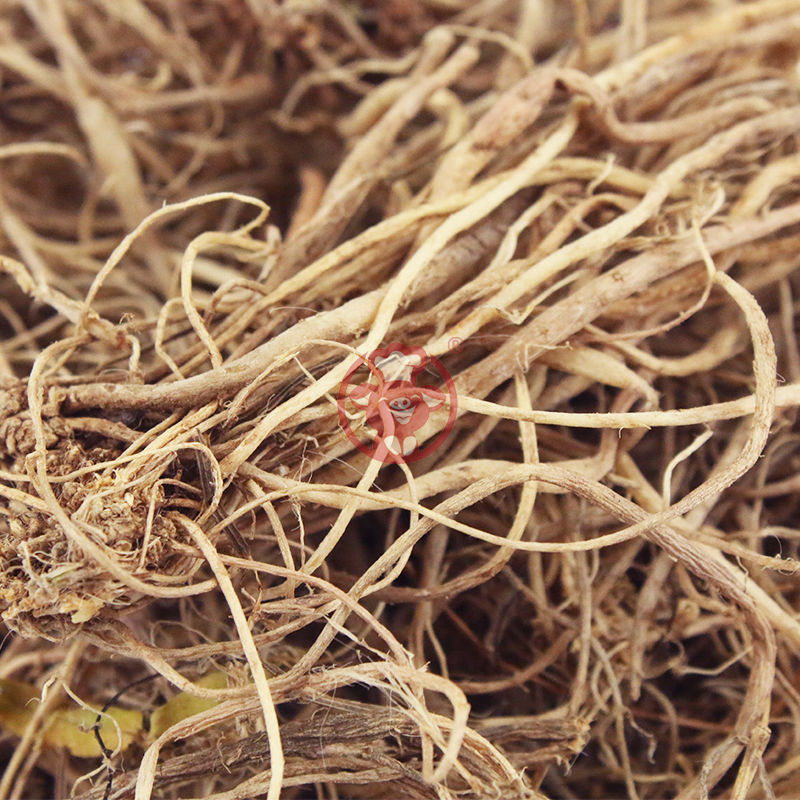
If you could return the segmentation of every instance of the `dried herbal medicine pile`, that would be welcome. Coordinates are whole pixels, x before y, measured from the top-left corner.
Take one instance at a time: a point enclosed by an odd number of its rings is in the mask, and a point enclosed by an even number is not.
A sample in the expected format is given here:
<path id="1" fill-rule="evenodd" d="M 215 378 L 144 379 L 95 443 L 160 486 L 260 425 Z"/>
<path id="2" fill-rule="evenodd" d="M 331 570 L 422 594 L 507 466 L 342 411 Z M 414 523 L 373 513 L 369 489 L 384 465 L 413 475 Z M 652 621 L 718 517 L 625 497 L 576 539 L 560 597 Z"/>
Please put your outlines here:
<path id="1" fill-rule="evenodd" d="M 452 798 L 762 800 L 800 796 L 798 505 L 800 358 L 795 324 L 800 290 L 800 1 L 426 0 L 282 2 L 266 0 L 6 0 L 0 14 L 0 727 L 1 798 Z"/>

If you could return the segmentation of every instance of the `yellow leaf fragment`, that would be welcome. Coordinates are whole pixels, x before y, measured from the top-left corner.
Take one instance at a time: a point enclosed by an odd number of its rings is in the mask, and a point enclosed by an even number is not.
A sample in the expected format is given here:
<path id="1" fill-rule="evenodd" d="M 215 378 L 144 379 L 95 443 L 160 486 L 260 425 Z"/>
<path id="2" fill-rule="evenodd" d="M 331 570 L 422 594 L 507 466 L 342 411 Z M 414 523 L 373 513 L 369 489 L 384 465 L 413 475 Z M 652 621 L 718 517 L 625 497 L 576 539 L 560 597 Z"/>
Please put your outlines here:
<path id="1" fill-rule="evenodd" d="M 61 707 L 52 713 L 45 723 L 43 742 L 45 746 L 66 748 L 72 755 L 87 758 L 95 758 L 103 754 L 93 730 L 100 708 L 75 708 Z M 40 698 L 39 691 L 33 685 L 7 680 L 0 680 L 0 723 L 4 728 L 21 737 L 31 721 Z M 143 716 L 141 712 L 111 706 L 101 717 L 99 731 L 105 745 L 111 751 L 127 748 L 143 729 Z"/>
<path id="2" fill-rule="evenodd" d="M 152 741 L 173 725 L 183 720 L 214 707 L 219 704 L 218 700 L 196 697 L 185 692 L 181 692 L 154 711 L 151 716 L 150 731 L 149 737 Z M 197 680 L 197 684 L 206 688 L 213 688 L 218 689 L 227 687 L 227 676 L 224 672 L 214 671 Z"/>

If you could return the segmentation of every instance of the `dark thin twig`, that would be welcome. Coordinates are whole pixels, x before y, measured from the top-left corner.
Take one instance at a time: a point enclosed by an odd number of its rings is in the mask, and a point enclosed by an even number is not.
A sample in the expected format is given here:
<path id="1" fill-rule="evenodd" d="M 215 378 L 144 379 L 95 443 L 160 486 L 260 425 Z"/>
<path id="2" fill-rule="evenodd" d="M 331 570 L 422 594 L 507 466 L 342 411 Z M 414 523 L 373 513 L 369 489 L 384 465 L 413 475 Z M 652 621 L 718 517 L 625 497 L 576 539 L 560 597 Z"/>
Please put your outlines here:
<path id="1" fill-rule="evenodd" d="M 107 701 L 97 715 L 93 727 L 93 733 L 101 749 L 106 764 L 107 772 L 107 777 L 106 788 L 103 800 L 107 800 L 110 796 L 115 770 L 111 762 L 112 753 L 108 748 L 102 738 L 100 727 L 102 717 L 114 703 L 118 701 L 122 695 L 132 688 L 158 677 L 158 673 L 153 673 L 137 680 L 124 687 Z"/>

